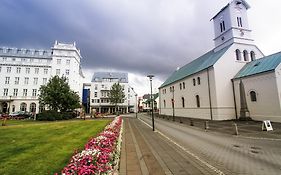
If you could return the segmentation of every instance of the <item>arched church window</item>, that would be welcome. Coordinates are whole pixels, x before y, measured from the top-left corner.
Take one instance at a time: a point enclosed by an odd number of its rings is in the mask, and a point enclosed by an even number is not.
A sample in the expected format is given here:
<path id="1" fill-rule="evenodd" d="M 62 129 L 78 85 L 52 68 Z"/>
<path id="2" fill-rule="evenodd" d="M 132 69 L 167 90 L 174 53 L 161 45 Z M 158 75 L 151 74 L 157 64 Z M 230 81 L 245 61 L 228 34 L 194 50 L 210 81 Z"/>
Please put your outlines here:
<path id="1" fill-rule="evenodd" d="M 199 95 L 196 95 L 196 104 L 199 109 L 200 106 L 200 99 Z"/>
<path id="2" fill-rule="evenodd" d="M 183 89 L 185 89 L 185 82 L 183 82 Z"/>
<path id="3" fill-rule="evenodd" d="M 237 61 L 241 60 L 241 53 L 239 49 L 236 49 L 235 53 L 236 51 L 236 59 Z"/>
<path id="4" fill-rule="evenodd" d="M 255 52 L 253 51 L 250 52 L 251 60 L 252 61 L 256 59 L 255 56 Z"/>
<path id="5" fill-rule="evenodd" d="M 182 90 L 182 84 L 180 82 L 180 90 Z"/>
<path id="6" fill-rule="evenodd" d="M 256 92 L 255 91 L 251 91 L 250 93 L 250 97 L 252 102 L 256 102 L 257 101 Z"/>
<path id="7" fill-rule="evenodd" d="M 185 108 L 185 100 L 183 96 L 182 99 L 182 107 Z"/>
<path id="8" fill-rule="evenodd" d="M 35 103 L 31 103 L 30 106 L 30 112 L 36 112 L 36 104 Z"/>
<path id="9" fill-rule="evenodd" d="M 166 108 L 166 101 L 164 99 L 164 108 Z"/>
<path id="10" fill-rule="evenodd" d="M 249 60 L 248 57 L 248 52 L 249 51 L 245 50 L 243 52 L 244 61 L 248 61 Z"/>
<path id="11" fill-rule="evenodd" d="M 200 77 L 197 77 L 197 82 L 199 86 L 201 83 Z"/>

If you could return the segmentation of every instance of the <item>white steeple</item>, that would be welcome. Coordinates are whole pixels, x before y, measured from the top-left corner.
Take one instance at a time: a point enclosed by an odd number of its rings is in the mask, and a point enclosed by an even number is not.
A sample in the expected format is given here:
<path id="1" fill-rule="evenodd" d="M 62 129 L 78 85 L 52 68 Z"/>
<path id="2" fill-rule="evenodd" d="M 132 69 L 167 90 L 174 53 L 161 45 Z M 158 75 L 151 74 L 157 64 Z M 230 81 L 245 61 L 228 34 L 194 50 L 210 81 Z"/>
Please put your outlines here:
<path id="1" fill-rule="evenodd" d="M 236 43 L 248 44 L 252 45 L 254 40 L 251 37 L 251 31 L 249 28 L 248 24 L 247 11 L 250 7 L 248 3 L 244 0 L 233 0 L 229 3 L 216 14 L 211 20 L 213 20 L 214 26 L 214 30 L 215 36 L 214 40 L 215 44 L 215 51 L 217 51 L 235 42 Z"/>

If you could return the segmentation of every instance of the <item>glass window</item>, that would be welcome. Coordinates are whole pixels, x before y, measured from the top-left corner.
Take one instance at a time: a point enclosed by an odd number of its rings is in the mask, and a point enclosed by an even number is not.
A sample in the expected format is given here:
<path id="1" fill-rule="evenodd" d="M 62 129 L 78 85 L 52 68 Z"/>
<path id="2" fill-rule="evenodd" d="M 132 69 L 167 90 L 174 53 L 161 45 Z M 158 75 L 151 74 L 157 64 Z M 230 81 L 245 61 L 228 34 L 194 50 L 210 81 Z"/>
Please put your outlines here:
<path id="1" fill-rule="evenodd" d="M 257 101 L 256 92 L 255 91 L 251 91 L 250 93 L 250 97 L 252 102 L 256 102 Z"/>
<path id="2" fill-rule="evenodd" d="M 243 27 L 242 24 L 242 18 L 241 17 L 237 17 L 237 21 L 238 27 Z"/>
<path id="3" fill-rule="evenodd" d="M 15 84 L 19 84 L 19 77 L 15 77 Z"/>
<path id="4" fill-rule="evenodd" d="M 248 58 L 248 54 L 247 50 L 244 50 L 243 53 L 244 61 L 248 61 L 249 59 Z"/>
<path id="5" fill-rule="evenodd" d="M 235 54 L 236 52 L 236 59 L 237 61 L 241 60 L 241 53 L 239 49 L 236 49 Z"/>
<path id="6" fill-rule="evenodd" d="M 193 80 L 193 86 L 196 86 L 196 81 L 194 77 Z"/>
<path id="7" fill-rule="evenodd" d="M 256 59 L 255 52 L 253 51 L 250 52 L 251 61 L 255 60 Z"/>
<path id="8" fill-rule="evenodd" d="M 200 99 L 199 95 L 196 95 L 196 104 L 199 109 L 200 106 Z"/>
<path id="9" fill-rule="evenodd" d="M 47 78 L 43 78 L 43 84 L 44 86 L 47 82 Z"/>
<path id="10" fill-rule="evenodd" d="M 48 74 L 48 69 L 46 67 L 44 70 L 44 74 Z"/>
<path id="11" fill-rule="evenodd" d="M 3 96 L 8 96 L 8 88 L 4 88 L 3 91 L 4 89 L 3 93 Z"/>
<path id="12" fill-rule="evenodd" d="M 30 72 L 30 68 L 26 68 L 26 74 L 29 74 Z"/>
<path id="13" fill-rule="evenodd" d="M 182 84 L 180 82 L 180 91 L 182 88 Z"/>
<path id="14" fill-rule="evenodd" d="M 36 113 L 36 104 L 35 103 L 31 103 L 30 106 L 30 112 L 34 113 L 35 111 Z"/>
<path id="15" fill-rule="evenodd" d="M 9 84 L 10 81 L 10 77 L 6 77 L 5 80 L 5 84 Z"/>
<path id="16" fill-rule="evenodd" d="M 61 59 L 57 59 L 57 64 L 61 64 Z"/>
<path id="17" fill-rule="evenodd" d="M 164 99 L 164 108 L 166 108 L 166 101 Z"/>
<path id="18" fill-rule="evenodd" d="M 183 89 L 185 89 L 185 82 L 183 82 Z"/>
<path id="19" fill-rule="evenodd" d="M 60 69 L 56 69 L 56 75 L 60 75 Z"/>
<path id="20" fill-rule="evenodd" d="M 33 83 L 35 85 L 39 84 L 38 83 L 38 78 L 34 78 Z"/>
<path id="21" fill-rule="evenodd" d="M 185 108 L 185 100 L 183 96 L 182 99 L 182 107 Z"/>
<path id="22" fill-rule="evenodd" d="M 70 65 L 70 60 L 68 58 L 66 61 L 67 66 L 68 65 Z"/>
<path id="23" fill-rule="evenodd" d="M 37 94 L 37 89 L 33 89 L 32 91 L 32 95 L 34 98 Z"/>
<path id="24" fill-rule="evenodd" d="M 7 73 L 11 73 L 11 67 L 7 67 Z"/>
<path id="25" fill-rule="evenodd" d="M 20 107 L 20 111 L 26 111 L 27 105 L 26 103 L 21 103 Z"/>
<path id="26" fill-rule="evenodd" d="M 94 92 L 94 97 L 97 97 L 97 92 Z"/>
<path id="27" fill-rule="evenodd" d="M 24 85 L 25 83 L 27 85 L 29 81 L 29 78 L 27 77 L 25 77 L 24 81 Z"/>
<path id="28" fill-rule="evenodd" d="M 69 75 L 69 69 L 66 69 L 66 75 Z"/>
<path id="29" fill-rule="evenodd" d="M 201 84 L 200 77 L 197 77 L 197 82 L 199 86 Z"/>
<path id="30" fill-rule="evenodd" d="M 23 89 L 23 96 L 27 96 L 27 89 Z"/>
<path id="31" fill-rule="evenodd" d="M 21 68 L 19 67 L 17 67 L 16 72 L 16 73 L 20 73 L 21 72 Z"/>
<path id="32" fill-rule="evenodd" d="M 35 68 L 35 74 L 39 74 L 39 68 Z"/>
<path id="33" fill-rule="evenodd" d="M 14 89 L 13 94 L 13 96 L 17 96 L 18 94 L 18 89 Z"/>

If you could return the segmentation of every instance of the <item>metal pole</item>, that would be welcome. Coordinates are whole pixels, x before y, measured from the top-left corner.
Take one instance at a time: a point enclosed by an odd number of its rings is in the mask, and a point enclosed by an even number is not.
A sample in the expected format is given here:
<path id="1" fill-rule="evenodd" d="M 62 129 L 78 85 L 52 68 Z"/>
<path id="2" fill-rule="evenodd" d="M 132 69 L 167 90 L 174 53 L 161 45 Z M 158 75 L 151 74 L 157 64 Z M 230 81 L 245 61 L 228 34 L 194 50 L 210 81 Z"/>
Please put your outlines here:
<path id="1" fill-rule="evenodd" d="M 136 97 L 136 119 L 137 117 L 138 109 L 138 105 L 137 94 L 135 95 Z"/>
<path id="2" fill-rule="evenodd" d="M 174 86 L 172 87 L 173 89 L 172 88 L 173 96 L 173 107 L 172 105 L 173 109 L 173 121 L 175 121 L 175 106 L 174 93 Z"/>
<path id="3" fill-rule="evenodd" d="M 155 131 L 154 122 L 153 108 L 153 105 L 154 101 L 152 97 L 152 77 L 153 79 L 154 75 L 148 75 L 147 78 L 148 76 L 150 80 L 151 92 L 151 96 L 152 110 L 152 123 L 153 131 Z"/>

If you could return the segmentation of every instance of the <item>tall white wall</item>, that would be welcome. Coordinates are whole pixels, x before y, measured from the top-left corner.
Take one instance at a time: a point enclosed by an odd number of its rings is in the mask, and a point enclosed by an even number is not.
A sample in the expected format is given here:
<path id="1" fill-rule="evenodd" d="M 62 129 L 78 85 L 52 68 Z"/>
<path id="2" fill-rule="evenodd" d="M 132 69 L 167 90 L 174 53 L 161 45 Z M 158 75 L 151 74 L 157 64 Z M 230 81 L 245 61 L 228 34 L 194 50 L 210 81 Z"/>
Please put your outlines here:
<path id="1" fill-rule="evenodd" d="M 251 118 L 255 120 L 269 120 L 277 122 L 281 122 L 280 96 L 280 92 L 279 88 L 281 80 L 280 79 L 280 75 L 276 75 L 279 73 L 272 72 L 268 73 L 259 74 L 248 77 L 242 78 L 245 90 L 246 95 L 246 99 Z M 239 86 L 240 80 L 238 79 L 234 81 L 235 93 L 237 108 L 238 118 L 240 115 L 240 93 Z M 251 91 L 255 91 L 257 96 L 257 101 L 251 101 L 250 94 Z"/>

